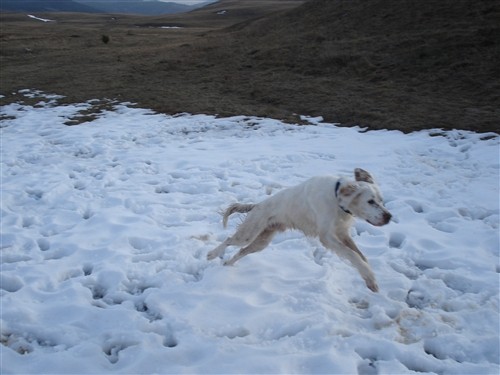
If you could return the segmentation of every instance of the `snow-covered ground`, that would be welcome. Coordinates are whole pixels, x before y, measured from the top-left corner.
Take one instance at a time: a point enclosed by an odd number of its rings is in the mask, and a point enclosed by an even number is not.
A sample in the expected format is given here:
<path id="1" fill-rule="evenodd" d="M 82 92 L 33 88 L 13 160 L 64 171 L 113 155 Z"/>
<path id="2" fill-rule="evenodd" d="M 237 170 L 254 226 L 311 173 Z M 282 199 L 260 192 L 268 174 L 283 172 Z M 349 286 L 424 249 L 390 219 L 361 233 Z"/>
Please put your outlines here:
<path id="1" fill-rule="evenodd" d="M 364 131 L 359 128 L 341 128 L 312 119 L 309 126 L 288 125 L 272 119 L 249 117 L 218 118 L 202 115 L 166 116 L 125 104 L 89 102 L 76 105 L 58 105 L 58 97 L 24 90 L 23 95 L 41 100 L 36 106 L 13 104 L 1 107 L 1 372 L 6 374 L 27 373 L 197 373 L 460 374 L 499 374 L 499 136 L 461 131 L 424 131 L 405 135 L 396 131 Z M 293 231 L 278 235 L 268 249 L 240 260 L 234 267 L 223 267 L 220 261 L 206 261 L 206 253 L 232 232 L 242 218 L 232 218 L 228 230 L 222 228 L 219 211 L 231 202 L 258 202 L 284 186 L 292 186 L 314 175 L 335 174 L 350 176 L 355 167 L 363 167 L 376 177 L 394 218 L 391 224 L 377 228 L 357 220 L 352 236 L 369 260 L 380 285 L 380 294 L 371 293 L 353 268 L 322 248 L 318 241 Z M 100 104 L 103 111 L 92 121 L 71 127 L 64 123 Z M 228 256 L 238 249 L 229 248 Z"/>

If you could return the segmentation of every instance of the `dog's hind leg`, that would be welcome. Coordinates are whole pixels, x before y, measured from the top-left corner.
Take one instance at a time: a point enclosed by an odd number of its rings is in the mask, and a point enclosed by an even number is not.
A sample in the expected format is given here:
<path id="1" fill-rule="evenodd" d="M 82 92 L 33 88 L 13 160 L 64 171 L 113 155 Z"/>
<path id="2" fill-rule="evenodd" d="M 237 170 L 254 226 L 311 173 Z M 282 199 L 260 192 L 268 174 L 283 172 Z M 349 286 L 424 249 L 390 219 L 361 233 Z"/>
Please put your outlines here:
<path id="1" fill-rule="evenodd" d="M 243 248 L 229 260 L 224 263 L 224 265 L 234 265 L 235 262 L 247 255 L 263 250 L 271 241 L 275 234 L 278 229 L 275 227 L 271 227 L 266 229 L 258 235 L 256 239 L 249 245 Z"/>
<path id="2" fill-rule="evenodd" d="M 218 257 L 222 257 L 224 253 L 226 248 L 231 245 L 231 237 L 229 237 L 213 250 L 208 253 L 207 256 L 207 260 L 212 260 Z"/>
<path id="3" fill-rule="evenodd" d="M 250 248 L 252 243 L 262 234 L 266 231 L 267 223 L 268 221 L 267 216 L 263 216 L 261 212 L 257 210 L 252 210 L 240 225 L 234 235 L 228 238 L 208 254 L 206 259 L 211 260 L 217 257 L 222 257 L 226 248 L 229 246 L 233 246 L 246 247 Z M 271 226 L 273 231 L 280 229 L 275 226 Z"/>
<path id="4" fill-rule="evenodd" d="M 262 229 L 258 227 L 259 222 L 255 223 L 252 217 L 247 217 L 245 221 L 241 224 L 236 232 L 233 236 L 229 237 L 213 250 L 208 253 L 207 258 L 209 260 L 215 259 L 217 257 L 222 257 L 226 248 L 229 246 L 239 246 L 241 247 L 248 246 L 255 241 L 259 234 Z"/>

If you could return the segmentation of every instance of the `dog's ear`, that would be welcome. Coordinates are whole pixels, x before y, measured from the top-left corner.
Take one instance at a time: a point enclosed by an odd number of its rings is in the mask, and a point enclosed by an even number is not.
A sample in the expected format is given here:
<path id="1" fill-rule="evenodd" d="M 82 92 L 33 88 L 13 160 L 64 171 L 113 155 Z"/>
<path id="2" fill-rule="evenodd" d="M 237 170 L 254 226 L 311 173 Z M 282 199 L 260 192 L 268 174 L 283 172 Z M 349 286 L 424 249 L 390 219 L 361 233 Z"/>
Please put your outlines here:
<path id="1" fill-rule="evenodd" d="M 361 181 L 373 184 L 374 182 L 374 180 L 370 173 L 360 168 L 356 168 L 354 171 L 356 181 Z"/>
<path id="2" fill-rule="evenodd" d="M 358 187 L 358 185 L 353 183 L 348 183 L 350 184 L 346 184 L 340 188 L 339 192 L 341 196 L 348 197 L 352 195 L 357 191 Z"/>

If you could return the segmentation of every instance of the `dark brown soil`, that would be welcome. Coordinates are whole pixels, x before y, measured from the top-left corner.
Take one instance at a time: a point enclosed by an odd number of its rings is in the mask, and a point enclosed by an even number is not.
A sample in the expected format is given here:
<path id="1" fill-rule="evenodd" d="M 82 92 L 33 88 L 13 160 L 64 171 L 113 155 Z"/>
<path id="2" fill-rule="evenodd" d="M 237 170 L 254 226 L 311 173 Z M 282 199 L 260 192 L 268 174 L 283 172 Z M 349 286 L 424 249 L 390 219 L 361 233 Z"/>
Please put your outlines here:
<path id="1" fill-rule="evenodd" d="M 46 23 L 29 18 L 23 14 L 1 14 L 0 49 L 2 103 L 20 100 L 18 89 L 33 88 L 64 95 L 69 103 L 106 98 L 135 102 L 144 107 L 167 113 L 187 112 L 226 115 L 245 114 L 299 121 L 296 114 L 322 116 L 329 122 L 409 131 L 427 128 L 463 129 L 498 132 L 500 116 L 500 4 L 497 0 L 328 0 L 295 1 L 281 0 L 222 0 L 217 3 L 190 13 L 155 17 L 88 14 L 42 14 L 37 16 L 54 20 Z"/>

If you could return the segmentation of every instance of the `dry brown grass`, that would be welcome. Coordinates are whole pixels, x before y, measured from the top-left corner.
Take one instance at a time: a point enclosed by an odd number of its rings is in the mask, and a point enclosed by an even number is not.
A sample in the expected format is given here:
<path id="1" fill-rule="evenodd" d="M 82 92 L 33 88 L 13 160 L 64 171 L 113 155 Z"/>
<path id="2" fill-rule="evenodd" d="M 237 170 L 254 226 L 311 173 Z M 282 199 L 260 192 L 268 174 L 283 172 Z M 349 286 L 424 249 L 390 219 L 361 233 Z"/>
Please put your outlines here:
<path id="1" fill-rule="evenodd" d="M 224 0 L 192 13 L 156 17 L 63 14 L 40 15 L 58 21 L 46 24 L 21 15 L 1 15 L 0 48 L 1 77 L 0 88 L 3 103 L 19 99 L 11 93 L 24 88 L 34 88 L 66 95 L 68 101 L 109 98 L 136 102 L 142 106 L 166 113 L 190 112 L 226 115 L 243 114 L 265 116 L 296 121 L 296 114 L 321 115 L 328 121 L 407 131 L 432 127 L 468 129 L 478 131 L 498 131 L 500 93 L 500 32 L 498 3 L 491 0 L 448 0 L 432 1 L 400 0 L 314 0 L 307 2 L 279 0 Z M 160 29 L 159 26 L 184 26 L 179 29 Z M 102 40 L 103 34 L 110 38 L 106 45 Z M 222 10 L 228 11 L 224 15 L 216 14 Z"/>

